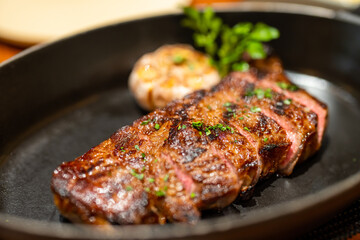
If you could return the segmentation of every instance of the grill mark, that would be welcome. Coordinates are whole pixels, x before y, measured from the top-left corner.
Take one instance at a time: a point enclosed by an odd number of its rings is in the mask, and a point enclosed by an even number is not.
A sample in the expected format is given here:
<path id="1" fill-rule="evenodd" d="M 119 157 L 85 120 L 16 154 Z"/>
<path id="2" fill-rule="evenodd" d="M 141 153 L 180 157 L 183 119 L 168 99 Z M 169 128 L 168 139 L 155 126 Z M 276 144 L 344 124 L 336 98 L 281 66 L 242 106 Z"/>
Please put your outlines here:
<path id="1" fill-rule="evenodd" d="M 184 161 L 182 162 L 187 163 L 192 162 L 195 158 L 199 156 L 204 152 L 206 151 L 206 149 L 198 147 L 193 147 L 185 149 L 184 150 L 182 153 L 183 158 L 184 156 Z"/>

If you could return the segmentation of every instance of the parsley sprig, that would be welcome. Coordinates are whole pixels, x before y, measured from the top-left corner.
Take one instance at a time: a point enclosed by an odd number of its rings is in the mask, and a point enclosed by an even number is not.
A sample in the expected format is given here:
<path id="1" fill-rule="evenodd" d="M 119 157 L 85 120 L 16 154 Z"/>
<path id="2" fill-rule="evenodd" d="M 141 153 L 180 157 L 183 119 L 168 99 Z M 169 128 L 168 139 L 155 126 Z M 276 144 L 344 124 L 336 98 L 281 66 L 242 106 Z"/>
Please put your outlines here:
<path id="1" fill-rule="evenodd" d="M 211 64 L 214 65 L 222 76 L 226 75 L 230 70 L 241 71 L 246 71 L 249 69 L 249 65 L 243 58 L 245 52 L 253 59 L 262 59 L 266 57 L 266 53 L 262 42 L 267 42 L 279 37 L 279 31 L 275 28 L 262 23 L 258 23 L 254 24 L 249 22 L 241 22 L 231 27 L 223 23 L 222 19 L 216 16 L 211 7 L 206 8 L 201 12 L 192 7 L 185 7 L 183 10 L 186 18 L 181 21 L 182 26 L 192 29 L 194 31 L 193 38 L 196 46 L 204 49 L 211 59 Z"/>

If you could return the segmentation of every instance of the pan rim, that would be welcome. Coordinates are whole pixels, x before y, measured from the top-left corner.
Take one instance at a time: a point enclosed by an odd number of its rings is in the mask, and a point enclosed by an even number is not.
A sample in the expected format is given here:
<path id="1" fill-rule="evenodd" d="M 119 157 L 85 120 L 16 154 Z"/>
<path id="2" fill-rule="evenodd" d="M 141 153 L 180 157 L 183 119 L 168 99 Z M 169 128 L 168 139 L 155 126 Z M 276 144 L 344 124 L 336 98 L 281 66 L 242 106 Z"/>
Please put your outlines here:
<path id="1" fill-rule="evenodd" d="M 295 199 L 282 204 L 277 204 L 271 207 L 271 211 L 254 210 L 255 214 L 246 219 L 237 219 L 232 215 L 211 219 L 202 220 L 195 226 L 177 223 L 163 226 L 159 225 L 120 226 L 116 227 L 116 231 L 109 231 L 105 233 L 101 229 L 100 231 L 92 226 L 84 225 L 61 224 L 53 222 L 47 222 L 19 217 L 6 214 L 0 212 L 0 219 L 6 219 L 9 221 L 0 221 L 0 229 L 14 231 L 37 236 L 63 238 L 105 238 L 114 239 L 119 237 L 144 239 L 174 237 L 181 237 L 201 235 L 211 232 L 220 232 L 235 228 L 245 228 L 252 225 L 259 224 L 278 218 L 301 212 L 312 207 L 321 205 L 325 203 L 333 200 L 341 194 L 356 190 L 360 190 L 360 172 L 359 172 L 337 183 L 323 189 L 316 193 Z M 295 3 L 283 3 L 270 3 L 279 7 L 266 11 L 260 8 L 261 12 L 285 13 L 306 15 L 337 20 L 353 24 L 360 25 L 360 17 L 342 10 L 335 10 L 326 8 Z M 32 53 L 62 41 L 68 41 L 80 35 L 84 35 L 97 30 L 128 23 L 142 21 L 154 18 L 176 16 L 182 14 L 169 14 L 123 22 L 87 31 L 58 40 L 34 46 L 20 53 L 14 57 L 0 64 L 0 70 L 18 60 Z M 250 3 L 246 2 L 250 6 L 254 7 L 250 10 L 246 10 L 246 12 L 256 12 L 260 10 L 255 7 L 260 6 L 259 2 Z M 220 10 L 220 12 L 242 12 L 237 8 L 234 9 Z M 347 199 L 348 203 L 356 198 L 358 194 L 354 193 Z M 289 12 L 286 10 L 289 5 L 297 6 L 297 12 L 293 12 L 295 8 L 291 8 Z M 307 10 L 311 8 L 316 10 L 310 13 Z M 267 4 L 270 2 L 263 2 Z"/>

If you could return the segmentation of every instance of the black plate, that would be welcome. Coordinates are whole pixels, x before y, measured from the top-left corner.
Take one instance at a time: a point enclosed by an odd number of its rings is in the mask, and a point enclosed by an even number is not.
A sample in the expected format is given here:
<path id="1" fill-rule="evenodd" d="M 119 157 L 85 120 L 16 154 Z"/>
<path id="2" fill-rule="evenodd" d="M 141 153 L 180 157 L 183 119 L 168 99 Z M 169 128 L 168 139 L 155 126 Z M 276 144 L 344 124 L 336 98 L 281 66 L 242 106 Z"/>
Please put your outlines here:
<path id="1" fill-rule="evenodd" d="M 104 231 L 86 226 L 79 226 L 67 223 L 59 215 L 53 203 L 49 185 L 52 172 L 61 162 L 71 160 L 107 138 L 118 128 L 133 121 L 144 113 L 136 104 L 127 87 L 127 77 L 134 62 L 143 54 L 153 50 L 165 43 L 191 42 L 191 34 L 178 26 L 181 16 L 175 15 L 150 18 L 106 27 L 75 36 L 43 46 L 36 47 L 0 66 L 0 144 L 1 152 L 0 175 L 0 237 L 15 237 L 23 239 L 35 238 L 143 238 L 147 239 L 166 238 L 190 238 L 196 236 L 202 239 L 216 238 L 220 237 L 229 239 L 271 236 L 292 236 L 313 227 L 322 220 L 345 206 L 360 195 L 360 157 L 359 153 L 360 121 L 360 19 L 350 15 L 342 15 L 332 10 L 287 4 L 274 4 L 271 11 L 224 12 L 220 15 L 230 24 L 240 21 L 263 21 L 279 28 L 282 34 L 280 39 L 273 42 L 273 46 L 282 59 L 291 79 L 328 104 L 330 113 L 329 126 L 324 138 L 324 144 L 320 151 L 305 163 L 297 167 L 292 175 L 286 178 L 272 178 L 258 184 L 253 198 L 247 201 L 238 201 L 223 210 L 205 212 L 202 221 L 196 225 L 170 224 L 163 226 L 117 226 L 111 231 Z M 284 11 L 287 6 L 291 13 Z"/>

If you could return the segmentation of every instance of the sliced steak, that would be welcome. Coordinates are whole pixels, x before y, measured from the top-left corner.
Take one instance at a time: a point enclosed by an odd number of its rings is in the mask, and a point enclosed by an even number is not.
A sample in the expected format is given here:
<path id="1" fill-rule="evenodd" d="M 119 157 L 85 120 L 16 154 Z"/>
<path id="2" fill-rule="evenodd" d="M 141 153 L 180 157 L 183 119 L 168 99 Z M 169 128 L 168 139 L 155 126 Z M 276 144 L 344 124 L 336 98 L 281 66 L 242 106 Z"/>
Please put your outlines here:
<path id="1" fill-rule="evenodd" d="M 254 67 L 252 68 L 252 72 L 262 77 L 257 77 L 257 86 L 264 88 L 269 88 L 276 92 L 284 94 L 288 98 L 302 105 L 317 114 L 318 118 L 318 123 L 317 128 L 318 134 L 318 138 L 316 150 L 320 148 L 322 141 L 324 133 L 326 129 L 328 117 L 328 110 L 327 105 L 312 96 L 304 90 L 300 88 L 295 85 L 288 79 L 284 73 L 282 65 L 280 59 L 276 57 L 271 57 L 264 60 L 258 60 L 253 63 Z"/>
<path id="2" fill-rule="evenodd" d="M 200 217 L 200 211 L 204 209 L 226 207 L 239 195 L 251 190 L 259 180 L 277 172 L 288 176 L 297 162 L 310 156 L 319 146 L 318 141 L 317 116 L 313 111 L 274 86 L 278 80 L 276 76 L 281 77 L 279 70 L 265 70 L 261 80 L 255 72 L 231 74 L 211 90 L 194 92 L 183 99 L 172 102 L 162 109 L 157 110 L 137 120 L 130 126 L 126 126 L 117 131 L 108 139 L 71 162 L 63 163 L 54 172 L 51 185 L 56 204 L 63 215 L 71 220 L 97 224 L 107 224 L 112 223 L 127 224 L 178 222 L 196 222 Z M 256 91 L 262 92 L 264 96 L 259 97 Z"/>

